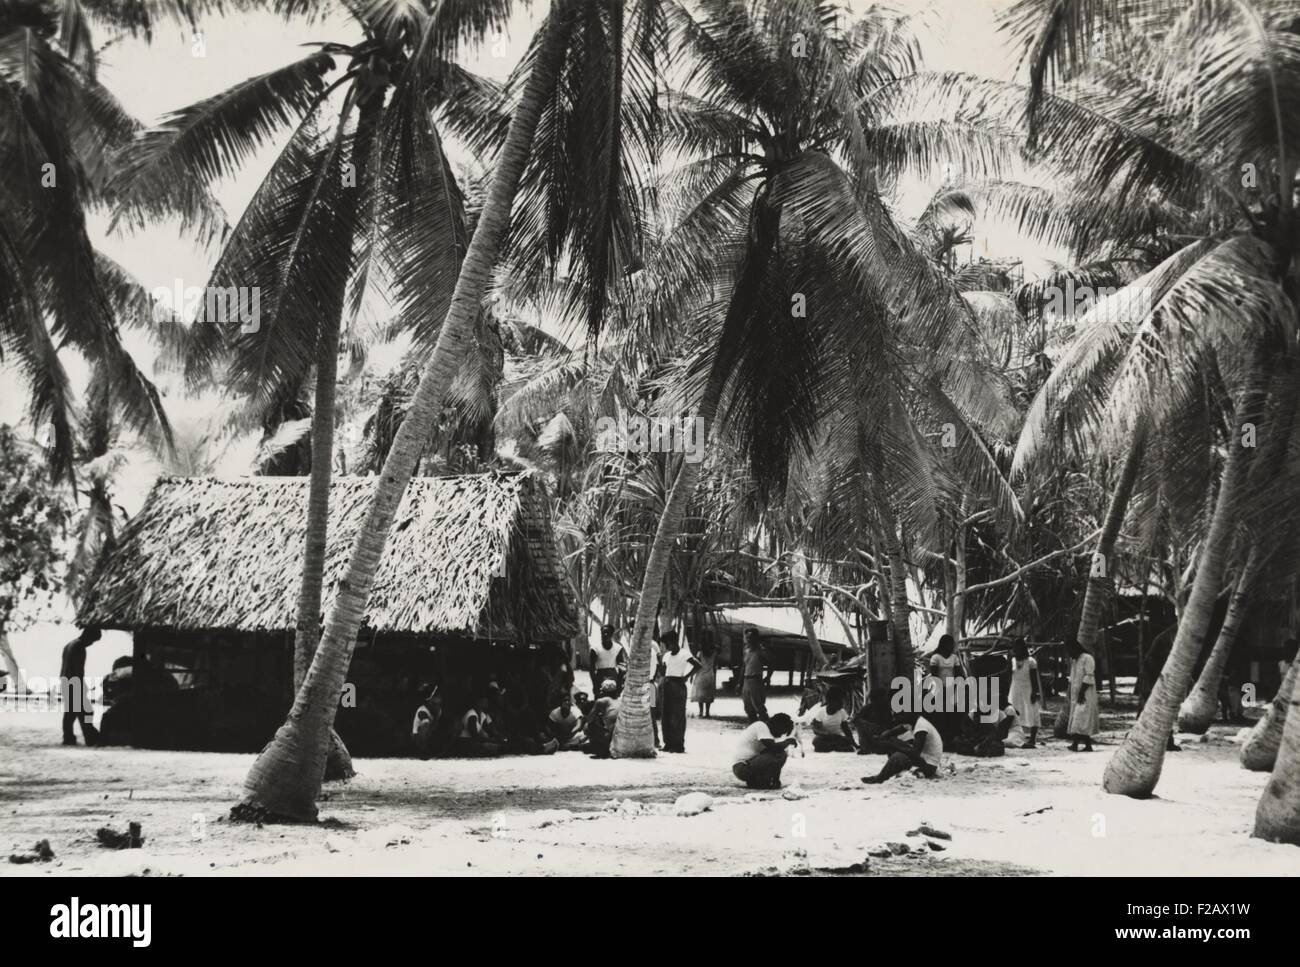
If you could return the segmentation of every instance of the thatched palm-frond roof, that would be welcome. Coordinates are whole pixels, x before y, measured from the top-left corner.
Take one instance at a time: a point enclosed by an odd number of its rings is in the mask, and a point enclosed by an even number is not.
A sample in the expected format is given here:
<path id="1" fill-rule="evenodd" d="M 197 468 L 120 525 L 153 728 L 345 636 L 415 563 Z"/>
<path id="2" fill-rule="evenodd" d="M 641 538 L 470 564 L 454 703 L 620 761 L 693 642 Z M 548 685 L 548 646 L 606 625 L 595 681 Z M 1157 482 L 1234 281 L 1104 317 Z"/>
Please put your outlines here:
<path id="1" fill-rule="evenodd" d="M 232 480 L 166 477 L 159 480 L 111 556 L 98 569 L 77 617 L 79 624 L 125 629 L 164 628 L 183 630 L 286 631 L 294 629 L 305 530 L 308 477 L 255 477 Z M 536 641 L 566 639 L 581 629 L 580 612 L 554 544 L 546 496 L 538 479 L 529 473 L 413 478 L 402 501 L 375 582 L 364 626 L 367 632 L 414 634 L 461 634 L 474 637 Z M 332 483 L 323 609 L 328 610 L 378 477 L 342 477 Z"/>

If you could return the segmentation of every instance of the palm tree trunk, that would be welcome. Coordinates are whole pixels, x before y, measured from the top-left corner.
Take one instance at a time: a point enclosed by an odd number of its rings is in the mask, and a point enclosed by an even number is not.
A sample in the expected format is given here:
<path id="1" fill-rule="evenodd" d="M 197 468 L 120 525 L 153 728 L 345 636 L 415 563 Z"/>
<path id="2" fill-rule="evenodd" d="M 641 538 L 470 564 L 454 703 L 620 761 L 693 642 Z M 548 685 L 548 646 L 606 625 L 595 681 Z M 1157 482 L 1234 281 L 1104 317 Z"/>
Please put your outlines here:
<path id="1" fill-rule="evenodd" d="M 964 620 L 966 593 L 968 582 L 968 573 L 966 549 L 967 525 L 962 521 L 957 526 L 954 548 L 955 571 L 952 592 L 949 601 L 947 621 L 948 631 L 956 641 L 960 641 L 964 635 L 965 622 Z M 947 574 L 947 563 L 944 561 L 944 570 Z M 964 514 L 965 508 L 964 501 L 961 509 Z"/>
<path id="2" fill-rule="evenodd" d="M 1219 686 L 1248 607 L 1251 587 L 1262 562 L 1262 556 L 1256 548 L 1251 550 L 1235 585 L 1228 610 L 1213 649 L 1194 687 L 1180 709 L 1178 727 L 1180 731 L 1202 734 L 1209 728 L 1218 709 Z"/>
<path id="3" fill-rule="evenodd" d="M 574 3 L 562 1 L 552 6 L 530 75 L 512 117 L 505 143 L 496 161 L 492 185 L 465 256 L 447 314 L 406 415 L 397 432 L 325 624 L 325 632 L 286 722 L 255 762 L 246 779 L 242 813 L 305 821 L 313 820 L 330 741 L 329 736 L 375 576 L 394 517 L 447 390 L 474 333 L 474 322 L 508 227 L 512 205 L 530 151 L 541 110 L 554 85 L 566 48 L 564 40 Z"/>
<path id="4" fill-rule="evenodd" d="M 1283 705 L 1280 744 L 1271 776 L 1257 807 L 1253 836 L 1274 842 L 1282 842 L 1300 845 L 1300 710 L 1300 676 L 1294 672 L 1300 661 L 1296 659 L 1287 677 L 1291 685 L 1289 693 L 1280 692 L 1274 701 L 1274 706 Z"/>
<path id="5" fill-rule="evenodd" d="M 318 355 L 312 430 L 312 464 L 310 477 L 303 567 L 296 622 L 293 661 L 293 682 L 295 695 L 300 690 L 318 643 L 324 566 L 328 526 L 328 508 L 332 469 L 339 321 L 331 311 L 323 318 Z M 339 735 L 331 727 L 324 779 L 328 781 L 353 778 L 356 774 L 350 754 Z"/>
<path id="6" fill-rule="evenodd" d="M 1103 789 L 1109 793 L 1144 799 L 1153 792 L 1159 779 L 1167 742 L 1175 724 L 1178 709 L 1190 686 L 1191 675 L 1211 622 L 1227 558 L 1231 548 L 1237 500 L 1246 469 L 1239 438 L 1234 437 L 1231 442 L 1210 527 L 1203 544 L 1197 575 L 1168 658 L 1147 702 L 1135 725 L 1107 766 L 1103 778 Z"/>
<path id="7" fill-rule="evenodd" d="M 625 682 L 610 748 L 611 756 L 615 758 L 655 757 L 649 705 L 646 701 L 646 687 L 652 675 L 650 639 L 660 598 L 671 562 L 673 546 L 681 529 L 689 502 L 694 493 L 703 463 L 684 460 L 669 492 L 651 544 L 636 614 Z M 706 444 L 720 400 L 726 376 L 715 363 L 696 417 L 703 420 Z"/>
<path id="8" fill-rule="evenodd" d="M 1109 505 L 1089 572 L 1076 640 L 1086 649 L 1092 652 L 1100 624 L 1101 617 L 1113 586 L 1111 571 L 1114 550 L 1136 482 L 1146 447 L 1147 429 L 1144 419 L 1135 428 L 1128 452 Z M 1053 734 L 1058 738 L 1064 738 L 1068 730 L 1070 708 L 1068 698 L 1054 721 Z"/>
<path id="9" fill-rule="evenodd" d="M 650 636 L 673 549 L 704 462 L 683 461 L 666 500 L 648 555 L 634 625 L 626 678 L 610 748 L 612 758 L 653 757 L 655 753 L 646 690 L 651 674 Z M 705 450 L 733 363 L 736 342 L 744 338 L 747 299 L 762 277 L 775 244 L 780 211 L 760 205 L 753 210 L 754 236 L 744 256 L 696 416 L 704 430 Z"/>
<path id="10" fill-rule="evenodd" d="M 812 670 L 815 671 L 826 667 L 829 663 L 820 643 L 807 601 L 806 559 L 800 554 L 799 566 L 790 568 L 791 583 L 812 659 Z"/>
<path id="11" fill-rule="evenodd" d="M 1078 639 L 1083 648 L 1090 649 L 1096 637 L 1105 599 L 1113 583 L 1109 581 L 1115 544 L 1118 539 L 1146 449 L 1147 433 L 1145 422 L 1141 422 L 1134 430 L 1133 438 L 1109 505 L 1093 560 L 1099 565 L 1091 569 L 1079 626 Z"/>
<path id="12" fill-rule="evenodd" d="M 889 564 L 890 605 L 891 619 L 895 634 L 895 674 L 900 677 L 912 677 L 916 661 L 910 630 L 910 610 L 907 591 L 907 572 L 897 523 L 882 484 L 877 478 L 875 486 L 877 503 L 884 532 L 884 548 Z"/>
<path id="13" fill-rule="evenodd" d="M 1271 771 L 1275 766 L 1291 703 L 1287 698 L 1293 694 L 1300 672 L 1300 659 L 1295 659 L 1291 664 L 1266 715 L 1256 724 L 1243 744 L 1240 756 L 1242 764 L 1249 771 Z"/>
<path id="14" fill-rule="evenodd" d="M 293 685 L 295 696 L 301 688 L 319 640 L 323 577 L 328 531 L 329 501 L 333 468 L 337 367 L 341 320 L 346 294 L 346 276 L 341 276 L 337 292 L 331 292 L 322 315 L 316 357 L 316 376 L 311 434 L 311 464 L 302 574 L 297 609 L 293 662 Z M 367 177 L 376 177 L 366 164 L 382 107 L 381 100 L 372 96 L 361 104 L 357 130 L 352 149 L 353 165 Z M 330 744 L 324 776 L 328 780 L 347 779 L 356 776 L 351 757 L 337 732 L 330 730 Z M 345 193 L 344 204 L 356 211 L 359 189 Z"/>

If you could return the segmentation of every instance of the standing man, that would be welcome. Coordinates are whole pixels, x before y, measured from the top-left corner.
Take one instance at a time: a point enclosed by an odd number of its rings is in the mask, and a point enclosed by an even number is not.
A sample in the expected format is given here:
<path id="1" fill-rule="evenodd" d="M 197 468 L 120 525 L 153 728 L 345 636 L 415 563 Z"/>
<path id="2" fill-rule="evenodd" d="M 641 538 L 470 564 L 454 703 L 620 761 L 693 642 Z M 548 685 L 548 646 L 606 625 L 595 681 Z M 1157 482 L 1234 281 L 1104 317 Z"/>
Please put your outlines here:
<path id="1" fill-rule="evenodd" d="M 601 641 L 598 647 L 590 650 L 589 663 L 593 694 L 600 696 L 602 683 L 607 680 L 615 681 L 616 686 L 620 685 L 622 670 L 626 668 L 627 657 L 623 648 L 615 644 L 614 637 L 615 630 L 613 625 L 605 624 L 601 629 Z"/>
<path id="2" fill-rule="evenodd" d="M 757 630 L 753 628 L 746 628 L 743 634 L 744 648 L 742 671 L 742 697 L 744 710 L 748 720 L 752 722 L 759 720 L 766 721 L 768 716 L 765 704 L 764 666 L 765 660 Z"/>
<path id="3" fill-rule="evenodd" d="M 98 627 L 90 626 L 82 630 L 79 635 L 65 646 L 62 653 L 60 676 L 60 688 L 64 711 L 62 719 L 63 746 L 75 746 L 74 722 L 79 721 L 86 746 L 96 745 L 99 736 L 93 724 L 93 715 L 85 677 L 86 648 L 100 639 L 101 633 Z"/>
<path id="4" fill-rule="evenodd" d="M 689 650 L 681 647 L 678 633 L 672 629 L 663 633 L 660 640 L 665 649 L 661 661 L 664 670 L 663 691 L 661 699 L 664 751 L 675 753 L 684 753 L 684 736 L 686 727 L 687 683 L 700 667 L 700 663 Z"/>

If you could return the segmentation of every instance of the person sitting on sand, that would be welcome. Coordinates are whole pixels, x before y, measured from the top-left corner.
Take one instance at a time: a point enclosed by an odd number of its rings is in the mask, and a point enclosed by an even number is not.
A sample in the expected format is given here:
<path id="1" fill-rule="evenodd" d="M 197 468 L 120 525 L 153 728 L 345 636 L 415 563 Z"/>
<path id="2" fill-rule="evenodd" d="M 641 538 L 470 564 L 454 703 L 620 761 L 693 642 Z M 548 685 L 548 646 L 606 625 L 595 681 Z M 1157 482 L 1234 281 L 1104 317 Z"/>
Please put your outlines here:
<path id="1" fill-rule="evenodd" d="M 893 749 L 881 738 L 893 727 L 893 715 L 890 708 L 890 692 L 884 688 L 875 688 L 869 693 L 867 701 L 854 717 L 853 724 L 857 733 L 858 754 L 889 754 Z"/>
<path id="2" fill-rule="evenodd" d="M 443 700 L 439 690 L 435 685 L 417 709 L 413 718 L 411 734 L 412 744 L 419 758 L 427 759 L 440 752 L 439 743 L 444 714 Z"/>
<path id="3" fill-rule="evenodd" d="M 567 696 L 562 698 L 558 706 L 548 714 L 548 730 L 551 737 L 558 742 L 562 750 L 578 750 L 587 739 L 582 730 L 582 717 L 574 707 L 572 700 Z"/>
<path id="4" fill-rule="evenodd" d="M 780 712 L 765 721 L 759 720 L 753 722 L 743 730 L 736 750 L 732 769 L 734 775 L 752 789 L 780 789 L 780 776 L 787 759 L 787 748 L 798 743 L 793 736 L 794 724 L 790 716 Z"/>
<path id="5" fill-rule="evenodd" d="M 601 683 L 598 697 L 586 718 L 586 743 L 581 749 L 597 758 L 608 758 L 611 743 L 618 713 L 618 683 L 610 678 Z"/>
<path id="6" fill-rule="evenodd" d="M 839 688 L 829 688 L 823 701 L 807 712 L 800 720 L 801 725 L 806 724 L 811 727 L 813 734 L 812 746 L 815 752 L 852 752 L 856 749 L 848 713 L 844 706 L 843 693 Z"/>
<path id="7" fill-rule="evenodd" d="M 1019 730 L 1019 720 L 1014 706 L 1009 703 L 1002 707 L 972 709 L 969 714 L 971 728 L 965 737 L 965 746 L 956 750 L 969 755 L 979 757 L 999 757 L 1005 754 L 1006 742 L 1014 730 L 1018 738 L 1022 735 Z"/>
<path id="8" fill-rule="evenodd" d="M 862 782 L 870 784 L 881 783 L 912 768 L 916 769 L 927 778 L 935 777 L 942 762 L 944 746 L 938 729 L 924 716 L 907 712 L 898 712 L 896 718 L 899 724 L 906 726 L 896 745 L 896 750 L 890 754 L 883 767 L 877 775 L 862 778 Z"/>
<path id="9" fill-rule="evenodd" d="M 487 710 L 489 700 L 484 696 L 475 700 L 459 719 L 458 729 L 454 745 L 455 755 L 463 757 L 490 757 L 502 754 L 503 744 L 498 734 L 492 717 Z"/>

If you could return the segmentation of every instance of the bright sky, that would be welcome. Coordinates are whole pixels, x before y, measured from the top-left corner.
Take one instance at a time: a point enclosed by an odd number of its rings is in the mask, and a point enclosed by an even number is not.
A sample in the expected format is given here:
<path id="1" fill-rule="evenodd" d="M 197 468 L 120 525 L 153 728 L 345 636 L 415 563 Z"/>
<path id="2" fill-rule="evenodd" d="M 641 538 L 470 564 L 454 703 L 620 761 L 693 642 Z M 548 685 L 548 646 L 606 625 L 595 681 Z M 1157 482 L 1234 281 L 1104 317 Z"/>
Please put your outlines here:
<path id="1" fill-rule="evenodd" d="M 307 55 L 306 43 L 328 40 L 351 42 L 358 36 L 351 21 L 343 17 L 316 24 L 287 23 L 270 13 L 249 13 L 205 24 L 201 56 L 195 56 L 196 46 L 188 32 L 173 24 L 157 31 L 152 43 L 125 41 L 111 46 L 103 55 L 101 79 L 136 116 L 154 123 L 168 112 L 221 91 L 242 80 Z M 897 8 L 919 13 L 924 23 L 922 37 L 926 64 L 934 69 L 966 72 L 1010 80 L 1015 58 L 995 25 L 995 15 L 1012 0 L 894 0 Z M 103 248 L 149 286 L 171 286 L 178 277 L 188 285 L 203 285 L 212 259 L 178 236 L 173 226 L 160 226 L 131 237 L 103 237 L 100 225 Z M 521 8 L 507 34 L 467 58 L 469 70 L 503 80 L 520 57 L 548 4 L 545 0 L 536 0 L 531 8 Z M 236 178 L 217 187 L 217 193 L 232 220 L 242 211 L 275 155 L 268 150 Z M 862 11 L 872 5 L 862 0 L 850 0 L 849 10 Z"/>

